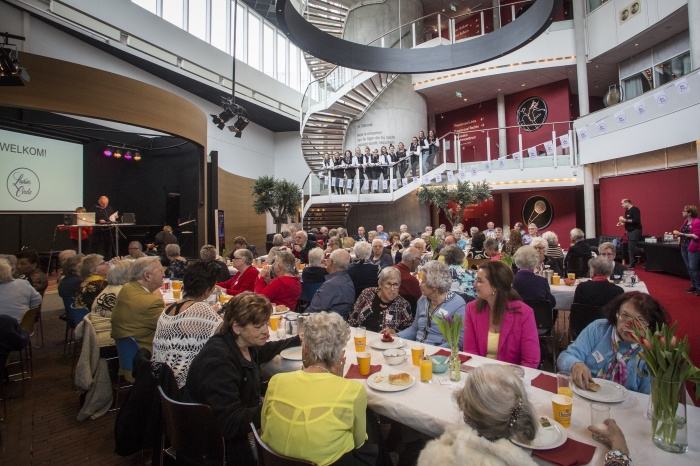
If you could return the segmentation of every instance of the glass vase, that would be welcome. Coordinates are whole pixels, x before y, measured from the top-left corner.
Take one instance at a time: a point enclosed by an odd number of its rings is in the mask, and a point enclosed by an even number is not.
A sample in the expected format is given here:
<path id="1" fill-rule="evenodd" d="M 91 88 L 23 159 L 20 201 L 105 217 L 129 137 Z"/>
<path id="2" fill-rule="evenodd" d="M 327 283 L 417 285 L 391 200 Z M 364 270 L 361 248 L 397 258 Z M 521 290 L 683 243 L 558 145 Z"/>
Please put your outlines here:
<path id="1" fill-rule="evenodd" d="M 686 393 L 684 381 L 665 381 L 652 376 L 650 396 L 651 400 L 651 410 L 652 440 L 655 445 L 663 450 L 676 453 L 685 453 L 688 449 L 687 422 Z"/>
<path id="2" fill-rule="evenodd" d="M 460 368 L 461 364 L 459 356 L 459 352 L 457 348 L 451 348 L 451 354 L 448 359 L 450 380 L 454 382 L 460 381 L 461 377 L 461 373 Z"/>

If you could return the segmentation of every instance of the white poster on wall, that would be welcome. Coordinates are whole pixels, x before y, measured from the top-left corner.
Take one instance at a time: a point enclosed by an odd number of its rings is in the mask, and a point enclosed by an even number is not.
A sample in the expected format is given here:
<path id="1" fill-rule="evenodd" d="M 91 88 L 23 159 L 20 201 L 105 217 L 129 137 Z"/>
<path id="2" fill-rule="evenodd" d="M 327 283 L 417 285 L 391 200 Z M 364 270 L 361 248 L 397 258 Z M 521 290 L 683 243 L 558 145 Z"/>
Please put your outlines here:
<path id="1" fill-rule="evenodd" d="M 63 211 L 72 212 L 78 206 L 83 205 L 83 145 L 76 144 L 35 136 L 0 130 L 0 179 L 6 184 L 5 189 L 0 189 L 0 211 Z"/>
<path id="2" fill-rule="evenodd" d="M 454 180 L 454 172 L 450 170 L 446 172 L 448 182 L 453 182 Z"/>

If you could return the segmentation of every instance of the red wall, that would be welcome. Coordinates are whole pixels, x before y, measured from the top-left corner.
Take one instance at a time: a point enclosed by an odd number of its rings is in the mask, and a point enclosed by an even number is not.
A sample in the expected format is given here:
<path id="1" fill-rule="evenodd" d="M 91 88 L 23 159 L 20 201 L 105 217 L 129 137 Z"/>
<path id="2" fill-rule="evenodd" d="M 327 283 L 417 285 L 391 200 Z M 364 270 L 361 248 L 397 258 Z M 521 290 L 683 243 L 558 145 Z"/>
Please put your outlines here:
<path id="1" fill-rule="evenodd" d="M 533 196 L 540 195 L 548 199 L 552 206 L 554 213 L 552 223 L 544 231 L 552 231 L 556 233 L 562 248 L 568 249 L 569 245 L 569 234 L 572 229 L 578 227 L 583 229 L 584 225 L 576 225 L 576 197 L 574 188 L 562 188 L 564 189 L 542 190 L 535 190 L 520 192 L 511 192 L 509 197 L 510 205 L 510 211 L 511 227 L 518 221 L 525 223 L 528 220 L 522 218 L 522 207 L 527 200 Z"/>
<path id="2" fill-rule="evenodd" d="M 698 191 L 698 170 L 696 166 L 664 170 L 647 173 L 600 179 L 600 196 L 602 231 L 603 235 L 618 236 L 623 234 L 624 228 L 615 226 L 618 218 L 623 212 L 619 202 L 624 198 L 628 198 L 640 209 L 644 235 L 653 235 L 659 237 L 666 231 L 671 231 L 680 227 L 682 223 L 682 210 L 685 205 L 691 205 L 700 206 Z"/>
<path id="3" fill-rule="evenodd" d="M 516 119 L 517 108 L 527 97 L 538 96 L 545 100 L 548 108 L 547 122 L 567 121 L 571 120 L 571 100 L 568 79 L 509 95 L 505 97 L 506 115 L 506 126 L 517 126 Z M 484 102 L 464 107 L 436 116 L 436 132 L 440 136 L 452 131 L 496 128 L 498 124 L 497 111 L 497 103 L 494 99 Z M 523 157 L 527 148 L 551 139 L 551 133 L 553 125 L 558 135 L 564 133 L 568 129 L 568 125 L 562 124 L 555 125 L 546 124 L 537 130 L 532 132 L 521 131 L 517 128 L 506 130 L 508 149 L 508 153 L 512 154 L 518 150 L 518 133 L 523 134 Z M 461 140 L 462 162 L 468 162 L 486 160 L 486 132 L 474 132 L 463 136 Z M 491 153 L 493 159 L 498 157 L 498 132 L 494 130 L 488 132 L 491 142 Z M 454 161 L 451 148 L 447 152 L 448 161 Z M 544 150 L 542 146 L 537 149 Z"/>

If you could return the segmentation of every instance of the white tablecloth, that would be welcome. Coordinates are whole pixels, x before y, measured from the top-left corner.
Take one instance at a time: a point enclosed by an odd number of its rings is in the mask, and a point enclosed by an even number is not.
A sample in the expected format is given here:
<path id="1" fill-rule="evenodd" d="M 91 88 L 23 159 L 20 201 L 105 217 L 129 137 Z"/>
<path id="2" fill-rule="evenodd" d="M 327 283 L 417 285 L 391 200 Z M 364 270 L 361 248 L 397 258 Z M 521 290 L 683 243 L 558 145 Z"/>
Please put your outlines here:
<path id="1" fill-rule="evenodd" d="M 555 308 L 559 310 L 569 310 L 573 302 L 574 295 L 577 285 L 573 286 L 565 285 L 562 278 L 560 285 L 550 285 L 551 294 L 556 298 L 556 304 Z M 638 291 L 649 294 L 648 290 L 644 282 L 637 282 L 634 287 L 626 287 L 619 285 L 625 292 L 632 291 Z"/>
<path id="2" fill-rule="evenodd" d="M 371 365 L 382 364 L 382 371 L 406 372 L 416 377 L 417 383 L 405 391 L 390 393 L 376 391 L 367 387 L 368 404 L 374 411 L 435 438 L 443 433 L 445 426 L 463 422 L 458 408 L 452 397 L 455 392 L 463 386 L 468 374 L 462 372 L 462 380 L 457 384 L 442 385 L 438 379 L 448 380 L 447 374 L 433 375 L 432 383 L 420 383 L 419 367 L 413 366 L 410 357 L 410 347 L 413 342 L 406 341 L 407 361 L 397 366 L 390 366 L 384 361 L 381 351 L 370 348 L 369 343 L 381 336 L 372 332 L 367 332 L 367 347 L 372 356 Z M 689 452 L 680 455 L 664 452 L 651 442 L 651 422 L 646 416 L 648 401 L 647 395 L 630 392 L 628 398 L 621 403 L 611 405 L 611 418 L 615 419 L 624 432 L 635 466 L 672 464 L 697 466 L 700 462 L 700 408 L 693 407 L 689 401 L 688 418 Z M 590 424 L 590 401 L 575 395 L 571 427 L 566 429 L 568 437 L 595 446 L 597 450 L 590 465 L 602 465 L 604 456 L 608 449 L 603 444 L 593 440 L 587 428 Z M 529 387 L 529 398 L 539 414 L 552 416 L 551 393 L 534 387 Z M 349 365 L 357 362 L 352 335 L 345 350 L 347 372 Z M 484 364 L 498 362 L 474 355 L 467 364 L 474 367 Z M 538 376 L 541 371 L 524 367 L 526 383 Z M 432 354 L 440 349 L 425 345 L 426 354 Z M 536 458 L 538 464 L 550 464 Z M 272 331 L 271 340 L 277 339 Z M 366 381 L 358 380 L 365 385 Z"/>

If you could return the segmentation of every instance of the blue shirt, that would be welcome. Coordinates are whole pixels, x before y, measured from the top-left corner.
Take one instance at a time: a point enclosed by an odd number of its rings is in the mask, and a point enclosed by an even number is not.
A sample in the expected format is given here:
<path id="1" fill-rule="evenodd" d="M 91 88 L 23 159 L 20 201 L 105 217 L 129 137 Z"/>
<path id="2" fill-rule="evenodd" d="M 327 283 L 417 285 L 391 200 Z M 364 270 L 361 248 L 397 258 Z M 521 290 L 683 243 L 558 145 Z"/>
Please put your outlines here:
<path id="1" fill-rule="evenodd" d="M 461 240 L 457 241 L 457 245 L 463 250 L 466 249 L 466 248 L 468 244 L 464 239 L 459 239 Z"/>
<path id="2" fill-rule="evenodd" d="M 437 324 L 432 319 L 431 315 L 429 323 L 428 316 L 429 301 L 426 296 L 422 296 L 417 303 L 416 315 L 411 326 L 398 333 L 399 337 L 435 346 L 449 347 L 446 341 L 440 331 Z M 434 313 L 434 315 L 442 314 L 445 317 L 453 317 L 460 314 L 464 320 L 465 314 L 465 303 L 462 298 L 451 291 L 448 290 L 445 301 Z M 464 332 L 460 332 L 459 341 L 459 348 L 461 351 L 463 344 L 463 336 Z"/>
<path id="3" fill-rule="evenodd" d="M 391 255 L 384 253 L 383 252 L 379 259 L 375 259 L 373 253 L 367 261 L 368 263 L 373 264 L 378 266 L 380 270 L 386 267 L 390 267 L 394 265 Z"/>
<path id="4" fill-rule="evenodd" d="M 612 338 L 613 326 L 605 319 L 599 319 L 590 324 L 580 333 L 575 342 L 560 354 L 557 360 L 557 366 L 560 371 L 570 372 L 575 363 L 582 362 L 591 370 L 592 377 L 596 377 L 598 373 L 616 354 L 612 346 Z M 628 390 L 648 394 L 650 393 L 650 376 L 640 377 L 637 373 L 637 368 L 643 373 L 649 372 L 646 363 L 634 354 L 627 362 L 627 378 L 625 386 Z M 625 341 L 619 340 L 619 349 L 623 354 L 630 349 L 631 345 Z"/>
<path id="5" fill-rule="evenodd" d="M 476 275 L 474 271 L 464 269 L 461 265 L 449 265 L 449 269 L 452 277 L 452 286 L 451 290 L 457 292 L 464 293 L 475 298 L 476 298 L 476 290 L 474 286 L 474 282 Z"/>
<path id="6" fill-rule="evenodd" d="M 377 238 L 381 239 L 383 242 L 387 242 L 389 238 L 388 233 L 384 232 L 382 232 L 377 234 Z"/>
<path id="7" fill-rule="evenodd" d="M 332 311 L 338 313 L 346 320 L 353 308 L 355 300 L 355 289 L 347 270 L 341 270 L 334 273 L 326 275 L 324 282 L 314 295 L 310 305 L 307 309 L 307 312 L 313 312 Z"/>

